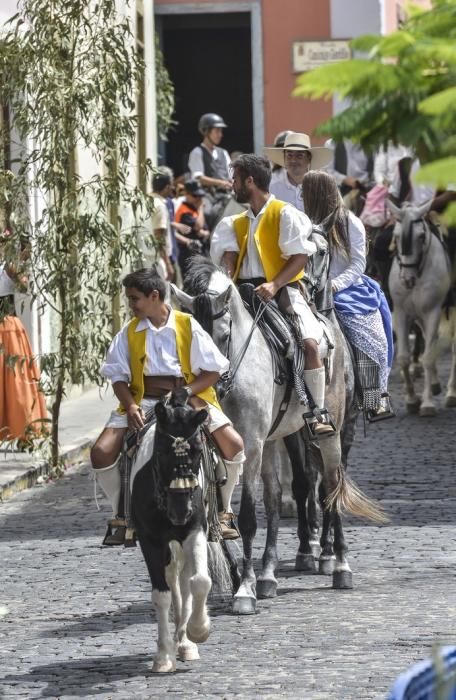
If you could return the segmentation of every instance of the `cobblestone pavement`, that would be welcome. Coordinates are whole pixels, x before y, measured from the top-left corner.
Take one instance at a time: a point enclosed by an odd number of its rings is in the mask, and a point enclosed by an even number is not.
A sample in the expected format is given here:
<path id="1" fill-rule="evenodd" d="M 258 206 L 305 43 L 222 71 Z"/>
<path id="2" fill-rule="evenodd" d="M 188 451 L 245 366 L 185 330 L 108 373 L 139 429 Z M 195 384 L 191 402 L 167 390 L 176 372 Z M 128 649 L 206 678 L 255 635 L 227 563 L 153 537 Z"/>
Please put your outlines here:
<path id="1" fill-rule="evenodd" d="M 1 596 L 10 611 L 0 623 L 0 692 L 5 699 L 66 698 L 89 698 L 118 700 L 156 698 L 248 699 L 305 698 L 309 700 L 385 698 L 397 674 L 417 660 L 429 655 L 435 642 L 456 642 L 456 488 L 454 479 L 456 410 L 442 409 L 434 420 L 406 415 L 396 379 L 391 382 L 399 418 L 369 428 L 366 440 L 360 424 L 351 462 L 351 474 L 368 494 L 380 499 L 391 516 L 390 525 L 380 528 L 349 520 L 346 529 L 355 586 L 352 592 L 331 590 L 329 578 L 297 574 L 293 569 L 296 544 L 294 519 L 284 520 L 280 535 L 279 597 L 259 603 L 256 617 L 231 617 L 227 599 L 211 599 L 213 630 L 208 642 L 200 646 L 201 661 L 178 665 L 177 674 L 164 676 L 150 674 L 157 630 L 150 600 L 150 584 L 139 550 L 99 547 L 108 508 L 96 512 L 87 464 L 68 473 L 61 481 L 26 491 L 0 507 Z M 256 555 L 259 559 L 265 534 L 262 526 L 257 539 Z"/>

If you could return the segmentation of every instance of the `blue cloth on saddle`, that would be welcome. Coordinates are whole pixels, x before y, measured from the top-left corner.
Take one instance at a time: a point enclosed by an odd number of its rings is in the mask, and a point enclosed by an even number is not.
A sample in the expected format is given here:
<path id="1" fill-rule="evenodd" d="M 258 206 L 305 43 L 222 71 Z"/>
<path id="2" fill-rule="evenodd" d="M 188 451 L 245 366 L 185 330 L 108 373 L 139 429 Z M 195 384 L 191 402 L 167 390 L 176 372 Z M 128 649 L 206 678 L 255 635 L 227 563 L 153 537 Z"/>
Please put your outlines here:
<path id="1" fill-rule="evenodd" d="M 392 317 L 386 298 L 379 284 L 366 275 L 362 274 L 362 283 L 351 285 L 345 289 L 339 291 L 334 294 L 334 305 L 337 313 L 344 314 L 365 315 L 374 311 L 379 310 L 382 317 L 383 324 L 388 345 L 388 366 L 391 367 L 393 356 L 393 340 Z"/>

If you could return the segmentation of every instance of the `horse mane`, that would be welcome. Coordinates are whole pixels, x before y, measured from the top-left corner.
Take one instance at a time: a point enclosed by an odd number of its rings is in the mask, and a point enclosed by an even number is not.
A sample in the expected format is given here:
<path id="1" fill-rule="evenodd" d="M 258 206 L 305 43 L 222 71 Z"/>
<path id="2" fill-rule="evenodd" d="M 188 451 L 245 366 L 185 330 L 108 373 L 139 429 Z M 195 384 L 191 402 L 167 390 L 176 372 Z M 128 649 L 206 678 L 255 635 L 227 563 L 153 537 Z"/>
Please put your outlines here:
<path id="1" fill-rule="evenodd" d="M 212 336 L 213 328 L 211 297 L 208 291 L 210 280 L 215 272 L 220 272 L 226 275 L 223 269 L 215 264 L 208 258 L 198 255 L 194 255 L 191 259 L 184 276 L 184 291 L 189 294 L 195 297 L 194 302 L 193 313 L 195 318 L 209 335 Z"/>
<path id="2" fill-rule="evenodd" d="M 183 288 L 185 292 L 194 296 L 207 292 L 210 280 L 213 274 L 218 271 L 224 273 L 223 269 L 213 263 L 211 259 L 201 255 L 196 255 L 191 257 L 184 276 L 184 286 Z"/>

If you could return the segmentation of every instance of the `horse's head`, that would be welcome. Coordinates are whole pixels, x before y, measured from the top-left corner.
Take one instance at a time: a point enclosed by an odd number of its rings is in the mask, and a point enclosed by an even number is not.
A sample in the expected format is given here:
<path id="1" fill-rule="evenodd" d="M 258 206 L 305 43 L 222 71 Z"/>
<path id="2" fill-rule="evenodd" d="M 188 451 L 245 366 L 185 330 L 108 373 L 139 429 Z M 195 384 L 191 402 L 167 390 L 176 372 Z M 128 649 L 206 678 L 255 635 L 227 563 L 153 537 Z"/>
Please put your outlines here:
<path id="1" fill-rule="evenodd" d="M 418 207 L 408 204 L 398 207 L 389 200 L 387 206 L 393 214 L 396 221 L 393 234 L 395 240 L 396 254 L 400 270 L 400 277 L 407 289 L 412 289 L 421 273 L 425 252 L 429 239 L 430 232 L 424 217 L 429 208 L 428 202 Z"/>
<path id="2" fill-rule="evenodd" d="M 154 450 L 160 469 L 160 476 L 167 495 L 167 514 L 170 521 L 175 525 L 185 525 L 192 516 L 194 504 L 194 493 L 199 485 L 198 478 L 201 456 L 203 448 L 200 427 L 207 418 L 209 413 L 205 410 L 195 410 L 187 405 L 170 406 L 158 401 L 155 407 L 157 422 Z"/>
<path id="3" fill-rule="evenodd" d="M 242 303 L 238 292 L 229 277 L 209 260 L 195 255 L 188 267 L 183 291 L 171 284 L 172 294 L 181 307 L 190 312 L 213 339 L 215 343 L 223 354 L 228 355 L 232 318 L 232 301 L 237 298 L 241 307 Z"/>

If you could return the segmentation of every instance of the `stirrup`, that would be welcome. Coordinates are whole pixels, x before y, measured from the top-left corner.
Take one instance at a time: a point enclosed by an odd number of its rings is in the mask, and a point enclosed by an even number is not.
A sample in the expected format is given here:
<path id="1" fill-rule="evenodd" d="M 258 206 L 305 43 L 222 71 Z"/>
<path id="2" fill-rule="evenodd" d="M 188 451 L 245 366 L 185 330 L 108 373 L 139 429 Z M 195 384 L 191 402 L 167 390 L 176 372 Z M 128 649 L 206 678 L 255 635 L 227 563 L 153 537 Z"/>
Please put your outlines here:
<path id="1" fill-rule="evenodd" d="M 382 393 L 381 398 L 382 402 L 377 410 L 369 409 L 371 410 L 366 411 L 366 418 L 369 423 L 373 423 L 384 420 L 390 419 L 395 417 L 396 415 L 392 407 L 390 402 L 390 398 L 388 393 Z"/>
<path id="2" fill-rule="evenodd" d="M 309 441 L 313 442 L 322 439 L 333 436 L 337 432 L 335 425 L 330 416 L 327 410 L 328 409 L 315 407 L 311 411 L 307 412 L 302 415 Z M 331 429 L 321 433 L 322 434 L 315 434 L 314 430 L 314 426 L 322 423 L 328 425 Z"/>
<path id="3" fill-rule="evenodd" d="M 126 520 L 120 517 L 115 517 L 108 521 L 106 533 L 102 543 L 105 546 L 118 546 L 123 545 L 126 547 L 136 547 L 136 533 L 134 529 L 128 526 Z"/>

